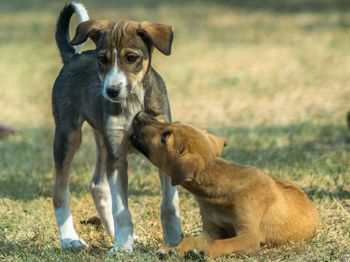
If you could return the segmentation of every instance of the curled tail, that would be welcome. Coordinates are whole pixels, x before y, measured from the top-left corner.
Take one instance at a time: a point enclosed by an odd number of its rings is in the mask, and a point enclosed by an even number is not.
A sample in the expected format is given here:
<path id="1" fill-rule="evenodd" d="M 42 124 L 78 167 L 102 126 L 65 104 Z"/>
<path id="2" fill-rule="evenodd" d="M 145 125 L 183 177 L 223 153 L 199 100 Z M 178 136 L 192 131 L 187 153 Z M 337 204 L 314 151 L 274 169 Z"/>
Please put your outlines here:
<path id="1" fill-rule="evenodd" d="M 78 52 L 81 45 L 74 47 L 70 42 L 69 32 L 69 28 L 70 20 L 73 14 L 76 13 L 78 17 L 79 23 L 89 20 L 89 17 L 86 9 L 81 3 L 70 2 L 65 5 L 60 14 L 57 21 L 55 39 L 64 64 L 77 52 Z"/>

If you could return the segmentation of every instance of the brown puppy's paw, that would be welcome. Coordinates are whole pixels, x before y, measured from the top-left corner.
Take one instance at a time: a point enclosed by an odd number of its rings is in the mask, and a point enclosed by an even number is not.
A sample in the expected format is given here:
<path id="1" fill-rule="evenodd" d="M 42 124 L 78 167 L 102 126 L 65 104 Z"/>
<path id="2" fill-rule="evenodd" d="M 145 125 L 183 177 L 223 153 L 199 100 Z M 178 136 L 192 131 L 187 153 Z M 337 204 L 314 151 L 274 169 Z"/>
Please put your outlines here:
<path id="1" fill-rule="evenodd" d="M 172 256 L 176 254 L 174 250 L 172 249 L 174 248 L 169 248 L 165 247 L 167 248 L 161 248 L 156 251 L 156 254 L 159 260 L 163 260 L 167 259 Z"/>
<path id="2" fill-rule="evenodd" d="M 197 250 L 191 250 L 187 252 L 186 253 L 184 257 L 185 260 L 189 260 L 202 261 L 207 261 L 207 254 L 203 251 L 198 252 Z"/>
<path id="3" fill-rule="evenodd" d="M 206 254 L 212 259 L 214 259 L 220 256 L 221 254 L 217 248 L 209 247 L 208 246 L 207 250 L 206 250 L 202 252 Z"/>
<path id="4" fill-rule="evenodd" d="M 182 256 L 185 256 L 187 252 L 195 249 L 194 243 L 195 241 L 193 237 L 185 237 L 176 248 L 177 253 Z"/>

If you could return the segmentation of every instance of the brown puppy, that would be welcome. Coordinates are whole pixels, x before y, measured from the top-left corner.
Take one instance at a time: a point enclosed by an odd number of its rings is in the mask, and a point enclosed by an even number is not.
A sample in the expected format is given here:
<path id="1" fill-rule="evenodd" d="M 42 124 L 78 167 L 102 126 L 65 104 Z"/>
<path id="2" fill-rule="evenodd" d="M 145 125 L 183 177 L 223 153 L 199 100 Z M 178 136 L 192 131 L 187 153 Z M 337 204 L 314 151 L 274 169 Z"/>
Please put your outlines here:
<path id="1" fill-rule="evenodd" d="M 249 252 L 259 250 L 261 244 L 276 245 L 282 244 L 292 241 L 300 241 L 312 237 L 319 222 L 319 217 L 316 208 L 304 193 L 296 186 L 290 182 L 282 181 L 254 168 L 226 161 L 219 156 L 226 143 L 224 139 L 209 134 L 201 130 L 186 125 L 161 123 L 143 113 L 139 113 L 133 121 L 134 133 L 131 138 L 132 144 L 154 164 L 171 177 L 173 185 L 181 185 L 189 191 L 194 194 L 199 204 L 204 230 L 199 236 L 185 238 L 178 247 L 178 251 L 183 255 L 190 250 L 204 251 L 212 258 L 237 252 Z"/>

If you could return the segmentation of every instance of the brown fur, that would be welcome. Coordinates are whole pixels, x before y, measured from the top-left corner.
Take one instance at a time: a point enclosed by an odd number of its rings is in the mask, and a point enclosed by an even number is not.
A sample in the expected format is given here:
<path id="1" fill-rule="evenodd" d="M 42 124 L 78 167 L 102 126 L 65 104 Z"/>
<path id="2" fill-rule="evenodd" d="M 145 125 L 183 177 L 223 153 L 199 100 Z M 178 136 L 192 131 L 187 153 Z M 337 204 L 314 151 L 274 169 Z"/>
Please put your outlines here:
<path id="1" fill-rule="evenodd" d="M 191 250 L 204 251 L 212 258 L 237 252 L 248 252 L 260 250 L 260 244 L 278 245 L 293 241 L 301 241 L 312 237 L 319 222 L 319 217 L 316 208 L 304 193 L 292 183 L 274 178 L 255 168 L 241 165 L 226 161 L 218 156 L 225 144 L 224 139 L 216 137 L 196 128 L 179 124 L 164 124 L 153 119 L 141 112 L 135 119 L 133 124 L 135 133 L 132 137 L 132 144 L 146 155 L 150 161 L 171 177 L 173 185 L 179 184 L 194 194 L 199 204 L 203 225 L 203 232 L 198 236 L 185 238 L 177 248 L 182 255 Z"/>

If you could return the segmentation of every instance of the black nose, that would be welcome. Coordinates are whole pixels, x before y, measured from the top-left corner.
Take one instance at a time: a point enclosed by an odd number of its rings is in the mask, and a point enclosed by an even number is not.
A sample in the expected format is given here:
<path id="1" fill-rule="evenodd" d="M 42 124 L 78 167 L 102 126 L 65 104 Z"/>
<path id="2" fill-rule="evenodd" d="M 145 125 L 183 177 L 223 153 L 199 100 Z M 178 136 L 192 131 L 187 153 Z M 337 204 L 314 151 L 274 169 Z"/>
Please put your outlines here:
<path id="1" fill-rule="evenodd" d="M 142 113 L 142 111 L 141 111 L 137 113 L 134 118 L 134 120 L 137 124 L 140 120 L 140 116 Z"/>
<path id="2" fill-rule="evenodd" d="M 118 97 L 120 93 L 120 87 L 118 86 L 112 86 L 108 88 L 107 88 L 106 92 L 109 97 L 114 98 Z"/>
<path id="3" fill-rule="evenodd" d="M 137 113 L 134 118 L 133 123 L 133 125 L 135 128 L 139 128 L 144 125 L 148 123 L 149 122 L 149 118 L 148 114 L 142 111 L 138 113 Z"/>
<path id="4" fill-rule="evenodd" d="M 133 120 L 132 124 L 134 128 L 134 129 L 138 129 L 140 126 L 140 121 L 139 116 L 141 112 L 140 112 L 136 114 Z"/>

